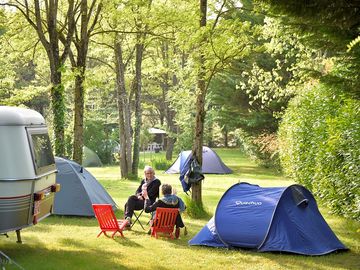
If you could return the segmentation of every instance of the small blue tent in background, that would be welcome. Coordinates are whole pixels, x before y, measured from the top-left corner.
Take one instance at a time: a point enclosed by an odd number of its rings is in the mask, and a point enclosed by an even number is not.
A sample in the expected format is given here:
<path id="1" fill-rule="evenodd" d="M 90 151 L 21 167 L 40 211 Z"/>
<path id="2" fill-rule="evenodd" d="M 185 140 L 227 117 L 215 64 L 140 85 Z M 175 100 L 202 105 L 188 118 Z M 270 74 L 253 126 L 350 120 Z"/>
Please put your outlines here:
<path id="1" fill-rule="evenodd" d="M 189 241 L 189 245 L 202 245 L 216 247 L 238 247 L 255 249 L 259 251 L 274 251 L 289 252 L 307 255 L 323 255 L 334 251 L 347 249 L 338 239 L 319 212 L 315 199 L 307 189 L 299 185 L 294 185 L 287 187 L 264 188 L 246 183 L 238 183 L 229 188 L 221 198 L 216 210 L 215 215 L 208 223 L 194 238 Z"/>
<path id="2" fill-rule="evenodd" d="M 202 166 L 201 171 L 205 174 L 231 174 L 232 170 L 226 166 L 217 154 L 217 153 L 207 146 L 203 146 L 202 153 Z M 191 156 L 192 150 L 185 151 L 181 151 L 181 152 L 175 162 L 164 172 L 170 174 L 176 173 L 180 173 L 186 162 L 186 160 L 190 159 L 192 155 Z"/>
<path id="3" fill-rule="evenodd" d="M 231 174 L 232 170 L 225 165 L 215 151 L 206 146 L 203 146 L 202 153 L 202 163 L 201 170 L 202 174 Z M 164 172 L 169 174 L 180 173 L 180 181 L 182 185 L 184 192 L 186 192 L 190 190 L 191 185 L 185 181 L 185 176 L 189 171 L 191 163 L 193 159 L 192 150 L 182 151 L 179 155 L 175 162 Z"/>

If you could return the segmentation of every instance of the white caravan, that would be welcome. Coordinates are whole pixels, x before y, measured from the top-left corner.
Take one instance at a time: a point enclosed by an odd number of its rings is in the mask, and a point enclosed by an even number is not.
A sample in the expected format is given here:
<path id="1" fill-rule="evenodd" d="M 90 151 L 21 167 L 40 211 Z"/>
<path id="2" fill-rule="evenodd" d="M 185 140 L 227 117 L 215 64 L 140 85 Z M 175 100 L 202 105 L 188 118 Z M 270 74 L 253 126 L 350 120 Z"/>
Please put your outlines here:
<path id="1" fill-rule="evenodd" d="M 47 129 L 44 118 L 38 112 L 28 109 L 4 106 L 0 106 L 0 233 L 5 234 L 10 231 L 16 231 L 18 242 L 21 242 L 20 230 L 25 227 L 35 224 L 42 219 L 50 215 L 52 211 L 55 192 L 59 191 L 60 186 L 56 184 L 55 176 L 56 168 Z"/>

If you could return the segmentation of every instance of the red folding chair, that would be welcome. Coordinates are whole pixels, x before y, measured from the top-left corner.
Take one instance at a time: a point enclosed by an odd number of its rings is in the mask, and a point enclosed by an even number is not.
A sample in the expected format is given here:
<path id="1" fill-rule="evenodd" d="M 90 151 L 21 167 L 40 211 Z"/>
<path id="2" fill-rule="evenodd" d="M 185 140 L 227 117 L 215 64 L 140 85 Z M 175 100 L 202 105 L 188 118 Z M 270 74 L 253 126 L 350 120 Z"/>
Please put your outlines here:
<path id="1" fill-rule="evenodd" d="M 173 233 L 177 215 L 179 214 L 179 209 L 177 208 L 163 208 L 157 207 L 159 208 L 156 208 L 155 216 L 153 220 L 153 224 L 151 228 L 151 236 L 158 238 L 158 234 L 160 233 L 172 239 L 174 239 L 174 237 Z"/>
<path id="2" fill-rule="evenodd" d="M 109 237 L 106 232 L 113 232 L 111 236 L 113 238 L 118 231 L 123 238 L 124 236 L 122 232 L 128 222 L 127 220 L 118 220 L 115 215 L 111 205 L 109 204 L 93 204 L 92 206 L 96 217 L 99 223 L 99 224 L 101 231 L 97 236 L 98 238 L 103 232 L 105 236 Z"/>

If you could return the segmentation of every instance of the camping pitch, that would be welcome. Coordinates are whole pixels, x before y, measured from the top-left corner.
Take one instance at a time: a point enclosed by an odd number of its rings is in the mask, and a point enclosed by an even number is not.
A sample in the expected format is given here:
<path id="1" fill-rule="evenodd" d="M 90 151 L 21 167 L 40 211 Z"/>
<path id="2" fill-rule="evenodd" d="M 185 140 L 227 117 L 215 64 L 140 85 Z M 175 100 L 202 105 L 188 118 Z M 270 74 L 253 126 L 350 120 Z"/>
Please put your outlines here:
<path id="1" fill-rule="evenodd" d="M 209 147 L 203 146 L 203 152 L 202 173 L 209 174 L 228 174 L 232 173 L 231 169 L 230 169 L 225 165 L 217 154 L 211 149 Z M 181 152 L 176 160 L 169 169 L 166 170 L 166 173 L 172 174 L 173 173 L 180 173 L 180 171 L 186 161 L 191 153 L 190 149 L 187 151 L 183 151 Z"/>
<path id="2" fill-rule="evenodd" d="M 91 173 L 77 163 L 63 158 L 56 157 L 55 161 L 58 172 L 56 176 L 56 182 L 60 184 L 61 188 L 60 192 L 56 193 L 53 213 L 59 215 L 93 216 L 94 214 L 92 204 L 110 204 L 116 209 L 116 204 L 107 192 Z"/>
<path id="3" fill-rule="evenodd" d="M 226 191 L 220 200 L 214 216 L 208 223 L 194 238 L 189 241 L 189 245 L 200 245 L 216 247 L 235 247 L 255 249 L 259 251 L 276 251 L 296 253 L 306 255 L 323 255 L 334 251 L 347 249 L 338 239 L 319 212 L 315 199 L 307 189 L 299 185 L 277 188 L 264 188 L 246 183 L 240 183 L 232 186 Z"/>

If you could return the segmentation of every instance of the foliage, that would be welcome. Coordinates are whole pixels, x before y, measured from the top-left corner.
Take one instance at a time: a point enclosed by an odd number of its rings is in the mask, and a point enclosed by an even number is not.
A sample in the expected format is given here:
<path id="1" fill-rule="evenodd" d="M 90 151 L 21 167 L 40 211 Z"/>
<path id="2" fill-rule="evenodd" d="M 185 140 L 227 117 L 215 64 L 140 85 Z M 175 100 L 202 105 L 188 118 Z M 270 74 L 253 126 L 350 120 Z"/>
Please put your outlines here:
<path id="1" fill-rule="evenodd" d="M 360 36 L 358 36 L 358 37 L 351 41 L 347 46 L 348 49 L 347 52 L 350 52 L 355 46 L 360 44 Z"/>
<path id="2" fill-rule="evenodd" d="M 44 75 L 38 71 L 44 68 L 41 59 L 34 60 L 34 53 L 32 50 L 33 44 L 36 42 L 33 36 L 34 32 L 29 26 L 24 23 L 24 19 L 18 14 L 7 12 L 3 12 L 0 24 L 5 27 L 0 26 L 0 64 L 2 68 L 0 70 L 0 99 L 2 105 L 15 106 L 25 106 L 36 110 L 44 115 L 49 104 L 49 89 L 47 84 L 41 76 Z M 39 56 L 43 52 L 39 52 Z"/>
<path id="3" fill-rule="evenodd" d="M 247 15 L 255 19 L 257 26 L 257 31 L 253 33 L 253 49 L 251 54 L 245 57 L 240 61 L 232 61 L 231 67 L 216 75 L 211 85 L 209 98 L 215 120 L 226 135 L 229 131 L 241 129 L 238 133 L 238 138 L 246 149 L 247 153 L 264 166 L 274 166 L 280 169 L 278 154 L 276 147 L 266 147 L 267 143 L 272 142 L 268 145 L 276 145 L 276 136 L 279 120 L 285 109 L 289 100 L 300 90 L 305 81 L 309 79 L 309 70 L 315 70 L 319 73 L 324 68 L 323 59 L 312 50 L 307 48 L 299 42 L 299 36 L 291 32 L 277 19 L 260 16 L 248 12 Z M 238 16 L 241 18 L 246 14 L 242 14 Z"/>
<path id="4" fill-rule="evenodd" d="M 278 140 L 276 134 L 269 134 L 265 133 L 257 136 L 252 136 L 240 129 L 235 133 L 237 138 L 238 142 L 245 153 L 253 160 L 258 164 L 266 168 L 273 168 L 281 172 L 281 167 L 279 157 Z"/>
<path id="5" fill-rule="evenodd" d="M 303 93 L 293 101 L 289 109 L 285 114 L 280 133 L 282 158 L 285 170 L 299 182 L 304 184 L 311 189 L 330 206 L 333 211 L 352 218 L 359 219 L 359 187 L 353 174 L 358 172 L 358 153 L 356 149 L 359 142 L 359 109 L 358 105 L 360 84 L 359 69 L 360 50 L 356 43 L 356 39 L 359 35 L 359 26 L 358 6 L 351 1 L 341 0 L 336 2 L 327 0 L 313 1 L 295 1 L 291 0 L 283 1 L 264 0 L 255 2 L 265 3 L 269 15 L 280 19 L 282 25 L 297 35 L 302 44 L 316 50 L 326 59 L 324 68 L 312 73 L 320 82 L 319 86 L 313 87 L 318 82 L 310 79 L 303 86 Z M 346 48 L 350 43 L 351 51 Z"/>
<path id="6" fill-rule="evenodd" d="M 193 200 L 190 199 L 190 197 L 185 197 L 184 204 L 185 202 L 186 208 L 186 212 L 189 217 L 196 218 L 209 218 L 210 216 L 205 209 L 205 208 L 202 202 L 197 202 Z"/>
<path id="7" fill-rule="evenodd" d="M 92 150 L 96 152 L 100 159 L 104 164 L 110 164 L 114 162 L 114 158 L 113 155 L 117 148 L 118 144 L 115 139 L 116 134 L 116 130 L 109 129 L 102 120 L 87 119 L 85 122 L 84 135 L 84 145 L 88 147 Z"/>
<path id="8" fill-rule="evenodd" d="M 157 170 L 160 170 L 164 171 L 168 169 L 172 164 L 172 162 L 168 160 L 160 158 L 156 158 L 152 160 L 152 167 Z"/>
<path id="9" fill-rule="evenodd" d="M 310 88 L 292 101 L 283 119 L 279 133 L 282 165 L 287 173 L 297 181 L 310 189 L 336 213 L 356 219 L 360 219 L 360 210 L 359 206 L 360 198 L 360 188 L 358 177 L 360 170 L 360 164 L 359 160 L 360 154 L 359 146 L 360 142 L 360 101 L 349 98 L 349 95 L 337 89 L 320 86 L 315 88 Z"/>
<path id="10" fill-rule="evenodd" d="M 181 88 L 174 91 L 170 91 L 168 95 L 171 102 L 171 107 L 177 112 L 176 115 L 175 120 L 181 132 L 177 137 L 175 152 L 179 152 L 183 150 L 187 150 L 192 147 L 192 143 L 194 133 L 195 115 L 195 96 L 193 87 L 186 88 L 186 86 Z"/>
<path id="11" fill-rule="evenodd" d="M 353 1 L 341 0 L 337 1 L 325 0 L 312 0 L 308 1 L 286 0 L 257 0 L 255 2 L 266 3 L 266 9 L 270 16 L 280 18 L 283 24 L 293 31 L 299 34 L 303 44 L 316 49 L 320 52 L 328 57 L 334 58 L 340 68 L 342 66 L 342 73 L 335 76 L 322 76 L 323 83 L 333 84 L 346 85 L 346 91 L 351 93 L 359 98 L 360 94 L 360 83 L 358 71 L 360 67 L 360 50 L 359 46 L 352 47 L 352 50 L 347 52 L 347 45 L 359 36 L 359 30 L 360 18 L 358 5 Z"/>

